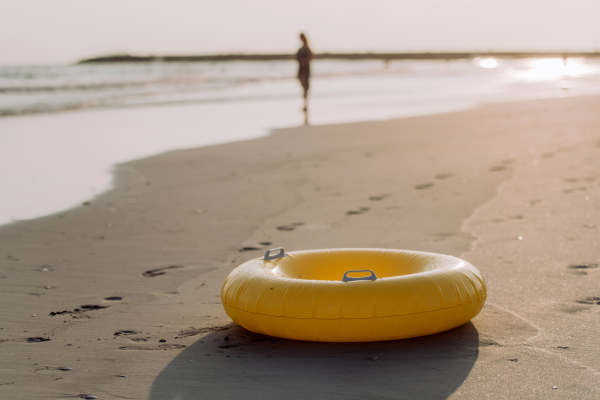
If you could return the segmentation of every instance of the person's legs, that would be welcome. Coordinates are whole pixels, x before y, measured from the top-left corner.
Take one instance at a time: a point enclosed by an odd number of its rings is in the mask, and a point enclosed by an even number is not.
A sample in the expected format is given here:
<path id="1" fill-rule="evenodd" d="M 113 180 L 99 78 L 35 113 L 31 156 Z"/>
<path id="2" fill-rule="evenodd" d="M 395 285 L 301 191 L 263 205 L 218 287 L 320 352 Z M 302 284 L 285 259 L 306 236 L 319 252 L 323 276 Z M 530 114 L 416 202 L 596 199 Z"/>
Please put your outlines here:
<path id="1" fill-rule="evenodd" d="M 304 90 L 304 93 L 307 94 L 309 89 L 309 79 L 308 75 L 306 75 L 302 77 L 301 82 L 302 86 Z"/>
<path id="2" fill-rule="evenodd" d="M 299 79 L 304 91 L 303 94 L 305 106 L 305 111 L 307 107 L 307 101 L 309 86 L 309 76 L 304 74 L 299 76 Z"/>
<path id="3" fill-rule="evenodd" d="M 298 74 L 298 78 L 303 89 L 303 93 L 304 105 L 303 109 L 305 116 L 305 125 L 308 125 L 308 101 L 309 81 L 310 71 L 308 65 L 304 66 L 301 66 Z"/>

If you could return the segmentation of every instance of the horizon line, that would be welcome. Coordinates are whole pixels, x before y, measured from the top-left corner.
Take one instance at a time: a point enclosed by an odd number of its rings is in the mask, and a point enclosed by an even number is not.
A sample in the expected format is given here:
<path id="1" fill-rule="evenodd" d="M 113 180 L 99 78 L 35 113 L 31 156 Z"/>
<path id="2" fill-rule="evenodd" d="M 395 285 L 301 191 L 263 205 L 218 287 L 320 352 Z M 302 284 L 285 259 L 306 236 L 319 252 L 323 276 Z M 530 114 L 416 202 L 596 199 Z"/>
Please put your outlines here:
<path id="1" fill-rule="evenodd" d="M 407 59 L 420 60 L 447 60 L 470 59 L 482 57 L 511 58 L 517 59 L 522 58 L 600 58 L 600 52 L 546 51 L 542 52 L 536 51 L 481 51 L 477 52 L 358 52 L 338 53 L 326 52 L 313 54 L 315 59 L 373 60 L 382 60 L 386 61 Z M 76 64 L 89 63 L 136 62 L 199 62 L 222 61 L 274 61 L 295 59 L 295 54 L 285 53 L 231 53 L 229 54 L 180 55 L 146 55 L 116 54 L 83 59 L 76 62 Z"/>

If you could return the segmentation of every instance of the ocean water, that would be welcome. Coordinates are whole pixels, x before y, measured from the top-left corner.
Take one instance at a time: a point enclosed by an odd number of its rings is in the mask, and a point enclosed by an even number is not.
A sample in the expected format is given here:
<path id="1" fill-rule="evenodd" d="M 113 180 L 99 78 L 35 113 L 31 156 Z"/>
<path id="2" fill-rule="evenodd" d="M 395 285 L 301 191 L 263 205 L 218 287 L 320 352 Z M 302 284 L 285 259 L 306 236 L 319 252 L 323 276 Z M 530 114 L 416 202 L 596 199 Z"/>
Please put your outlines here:
<path id="1" fill-rule="evenodd" d="M 115 164 L 171 150 L 244 140 L 266 135 L 275 128 L 303 125 L 301 90 L 295 76 L 297 67 L 293 61 L 271 62 L 155 63 L 92 65 L 0 66 L 0 184 L 3 189 L 0 198 L 0 224 L 55 213 L 89 200 L 112 186 L 112 171 Z M 482 103 L 594 94 L 600 93 L 600 61 L 584 59 L 533 59 L 511 60 L 485 58 L 459 61 L 338 61 L 318 60 L 313 62 L 309 114 L 310 124 L 323 124 L 395 118 L 464 110 Z"/>

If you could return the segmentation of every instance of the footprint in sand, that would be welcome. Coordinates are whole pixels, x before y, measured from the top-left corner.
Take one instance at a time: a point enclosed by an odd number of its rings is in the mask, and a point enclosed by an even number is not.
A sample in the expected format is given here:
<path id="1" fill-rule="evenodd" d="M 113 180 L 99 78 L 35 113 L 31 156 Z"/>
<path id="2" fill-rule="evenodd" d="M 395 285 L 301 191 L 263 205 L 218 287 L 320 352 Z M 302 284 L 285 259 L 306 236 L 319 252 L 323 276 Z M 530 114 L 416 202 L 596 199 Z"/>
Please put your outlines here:
<path id="1" fill-rule="evenodd" d="M 121 330 L 114 333 L 114 336 L 124 336 L 140 334 L 141 332 L 134 331 L 132 330 Z"/>
<path id="2" fill-rule="evenodd" d="M 598 268 L 598 264 L 596 263 L 590 263 L 588 264 L 572 265 L 567 268 L 575 271 L 572 272 L 577 275 L 589 275 L 587 274 L 589 273 L 584 270 L 590 269 L 594 269 Z"/>
<path id="3" fill-rule="evenodd" d="M 239 252 L 252 251 L 256 250 L 260 250 L 260 247 L 246 246 L 239 249 L 238 250 Z"/>
<path id="4" fill-rule="evenodd" d="M 302 222 L 298 222 L 294 223 L 277 227 L 277 230 L 286 231 L 291 231 L 295 229 L 295 228 L 299 226 L 303 226 L 305 224 Z"/>
<path id="5" fill-rule="evenodd" d="M 85 311 L 94 310 L 104 309 L 109 307 L 108 306 L 92 305 L 81 305 L 83 306 L 79 307 Z"/>
<path id="6" fill-rule="evenodd" d="M 179 339 L 181 338 L 193 336 L 204 333 L 209 333 L 216 332 L 225 331 L 229 329 L 229 327 L 213 326 L 215 327 L 197 328 L 193 328 L 193 327 L 187 330 L 182 331 L 173 338 L 175 339 Z"/>
<path id="7" fill-rule="evenodd" d="M 375 196 L 371 196 L 370 195 L 369 200 L 374 201 L 380 201 L 386 198 L 392 196 L 389 194 L 382 194 L 384 195 Z"/>
<path id="8" fill-rule="evenodd" d="M 30 337 L 26 339 L 27 343 L 36 343 L 48 341 L 52 340 L 48 337 Z"/>
<path id="9" fill-rule="evenodd" d="M 141 275 L 148 277 L 154 277 L 166 274 L 165 270 L 183 268 L 183 266 L 180 266 L 175 265 L 167 267 L 152 270 L 148 270 Z"/>
<path id="10" fill-rule="evenodd" d="M 257 244 L 260 246 L 245 246 L 237 250 L 240 252 L 251 251 L 260 250 L 264 248 L 265 246 L 269 246 L 273 243 L 269 242 L 261 242 Z"/>
<path id="11" fill-rule="evenodd" d="M 53 340 L 49 337 L 44 337 L 38 336 L 36 337 L 21 338 L 9 339 L 0 339 L 0 343 L 11 342 L 18 342 L 35 343 L 39 343 L 48 341 Z M 49 369 L 45 367 L 41 369 L 38 370 Z"/>
<path id="12" fill-rule="evenodd" d="M 362 207 L 357 210 L 351 210 L 346 212 L 346 215 L 359 215 L 364 213 L 370 210 L 370 208 L 366 207 Z"/>
<path id="13" fill-rule="evenodd" d="M 590 264 L 572 265 L 567 268 L 571 269 L 594 269 L 598 268 L 598 264 L 596 263 L 590 263 Z"/>
<path id="14" fill-rule="evenodd" d="M 431 183 L 426 183 L 424 184 L 416 185 L 415 184 L 414 189 L 420 190 L 429 188 L 433 187 L 433 184 Z"/>
<path id="15" fill-rule="evenodd" d="M 590 308 L 586 306 L 581 306 L 574 305 L 576 306 L 569 306 L 565 305 L 560 308 L 560 311 L 564 313 L 573 315 L 582 312 L 586 311 Z"/>
<path id="16" fill-rule="evenodd" d="M 82 316 L 84 312 L 98 310 L 108 308 L 108 306 L 92 305 L 83 305 L 79 307 L 81 308 L 76 308 L 73 310 L 66 310 L 55 312 L 50 312 L 49 316 L 76 314 L 76 315 L 80 315 Z"/>
<path id="17" fill-rule="evenodd" d="M 581 304 L 596 305 L 600 305 L 600 297 L 591 296 L 578 300 L 576 300 L 576 302 Z"/>

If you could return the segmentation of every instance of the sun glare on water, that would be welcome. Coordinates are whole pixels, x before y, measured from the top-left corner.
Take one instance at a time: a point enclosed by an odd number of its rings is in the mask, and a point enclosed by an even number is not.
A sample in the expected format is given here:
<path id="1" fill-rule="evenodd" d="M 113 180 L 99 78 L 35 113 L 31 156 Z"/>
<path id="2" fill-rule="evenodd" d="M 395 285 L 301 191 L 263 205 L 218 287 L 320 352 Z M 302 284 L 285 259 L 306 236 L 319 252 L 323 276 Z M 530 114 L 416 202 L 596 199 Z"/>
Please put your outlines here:
<path id="1" fill-rule="evenodd" d="M 498 63 L 496 59 L 492 58 L 483 58 L 479 60 L 479 65 L 481 68 L 490 69 L 496 68 L 498 65 Z"/>
<path id="2" fill-rule="evenodd" d="M 551 58 L 547 59 L 536 59 L 530 60 L 526 69 L 517 74 L 521 79 L 528 80 L 553 80 L 568 77 L 575 77 L 583 75 L 588 72 L 588 68 L 583 64 L 582 60 L 573 58 L 564 60 L 560 58 Z"/>

